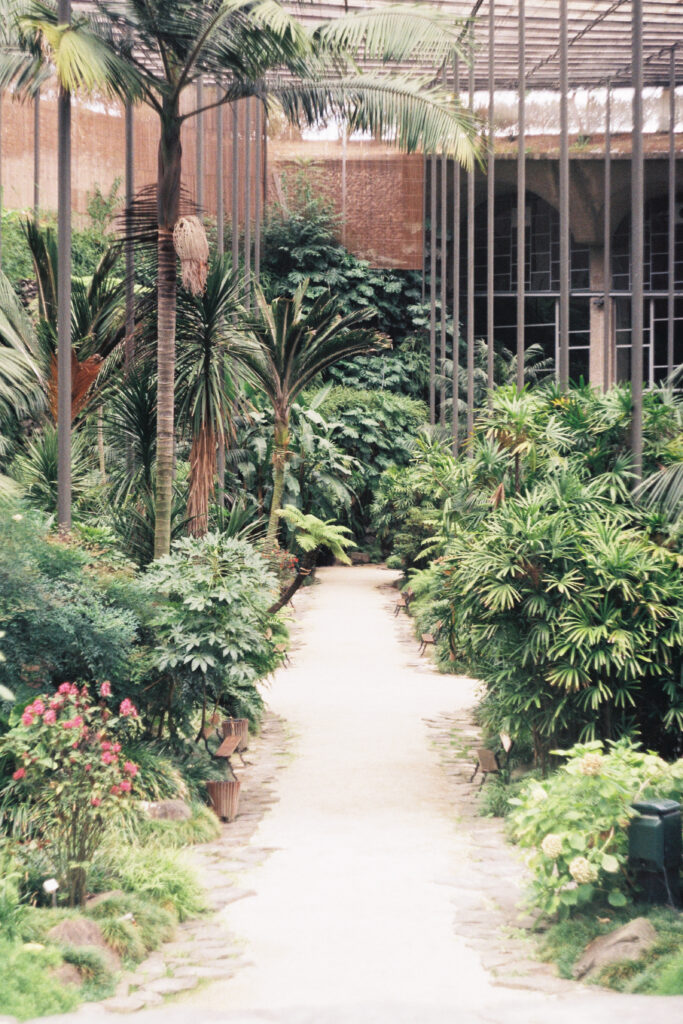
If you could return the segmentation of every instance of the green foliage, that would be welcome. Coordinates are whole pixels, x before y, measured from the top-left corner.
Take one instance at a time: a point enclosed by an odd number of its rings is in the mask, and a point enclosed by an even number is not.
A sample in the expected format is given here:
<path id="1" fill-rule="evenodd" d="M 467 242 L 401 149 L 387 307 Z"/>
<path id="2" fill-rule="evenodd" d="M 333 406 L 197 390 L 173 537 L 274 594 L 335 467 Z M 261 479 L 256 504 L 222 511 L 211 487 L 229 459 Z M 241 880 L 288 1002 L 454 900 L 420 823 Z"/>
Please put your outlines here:
<path id="1" fill-rule="evenodd" d="M 20 283 L 33 278 L 33 263 L 22 225 L 25 216 L 25 212 L 2 210 L 3 270 L 16 290 Z M 72 272 L 74 277 L 84 277 L 92 274 L 107 246 L 108 241 L 94 225 L 82 229 L 74 228 L 72 242 Z M 41 214 L 41 223 L 56 228 L 56 217 L 52 214 Z"/>
<path id="2" fill-rule="evenodd" d="M 96 704 L 89 695 L 87 685 L 81 689 L 75 684 L 63 683 L 54 697 L 44 694 L 26 705 L 19 721 L 0 741 L 0 758 L 10 758 L 16 767 L 2 794 L 4 808 L 12 808 L 15 822 L 22 821 L 22 837 L 48 847 L 71 906 L 85 902 L 89 866 L 104 838 L 105 828 L 118 812 L 120 801 L 132 792 L 139 767 L 121 754 L 121 743 L 137 713 L 131 701 L 124 699 L 116 716 L 107 706 L 106 699 L 111 693 L 110 683 L 102 683 L 100 703 Z M 23 804 L 24 814 L 20 820 L 16 812 L 16 804 Z"/>
<path id="3" fill-rule="evenodd" d="M 134 930 L 130 944 L 122 944 L 121 952 L 128 959 L 142 959 L 145 953 L 157 948 L 164 942 L 171 940 L 174 936 L 178 918 L 173 908 L 169 906 L 161 906 L 159 902 L 133 893 L 123 893 L 104 900 L 88 911 L 88 915 L 102 924 L 103 929 L 108 928 L 112 931 L 111 922 L 134 922 Z M 123 940 L 126 933 L 119 932 L 119 941 Z M 133 956 L 133 949 L 137 950 Z"/>
<path id="4" fill-rule="evenodd" d="M 412 457 L 411 441 L 427 418 L 427 410 L 421 402 L 403 396 L 381 391 L 358 391 L 352 388 L 334 387 L 320 406 L 320 413 L 328 420 L 336 423 L 335 442 L 346 453 L 357 460 L 358 466 L 351 475 L 351 484 L 355 496 L 347 521 L 357 539 L 362 539 L 370 522 L 369 513 L 382 472 L 392 466 L 406 466 Z"/>
<path id="5" fill-rule="evenodd" d="M 671 766 L 655 755 L 647 753 L 624 739 L 605 748 L 601 743 L 580 744 L 565 752 L 567 762 L 546 780 L 529 781 L 518 796 L 510 801 L 515 808 L 508 820 L 512 837 L 531 854 L 527 861 L 533 872 L 530 901 L 541 916 L 565 915 L 598 899 L 614 907 L 625 906 L 633 891 L 626 871 L 628 852 L 628 823 L 635 814 L 630 805 L 643 796 L 677 796 L 683 789 L 683 760 Z"/>
<path id="6" fill-rule="evenodd" d="M 61 959 L 59 952 L 53 948 L 36 950 L 28 949 L 0 938 L 0 957 L 3 967 L 0 977 L 0 1004 L 4 1013 L 25 1020 L 42 1015 L 65 1013 L 74 1010 L 79 1000 L 79 992 L 75 986 L 63 986 L 52 977 L 50 970 L 59 966 Z"/>
<path id="7" fill-rule="evenodd" d="M 340 526 L 329 520 L 323 521 L 312 515 L 305 515 L 299 510 L 292 506 L 287 506 L 278 513 L 293 531 L 293 535 L 297 546 L 305 553 L 312 553 L 324 549 L 330 552 L 333 558 L 345 564 L 350 564 L 350 559 L 346 551 L 347 547 L 354 546 L 353 541 L 346 535 L 350 532 L 347 528 Z"/>
<path id="8" fill-rule="evenodd" d="M 167 848 L 177 849 L 186 846 L 211 842 L 219 838 L 221 834 L 220 821 L 214 813 L 202 804 L 192 804 L 192 818 L 174 821 L 140 818 L 137 829 L 137 837 L 139 842 L 155 841 Z"/>
<path id="9" fill-rule="evenodd" d="M 282 629 L 267 611 L 276 594 L 277 586 L 264 561 L 247 542 L 208 533 L 203 539 L 185 538 L 174 543 L 172 554 L 151 564 L 144 577 L 144 586 L 154 605 L 153 621 L 158 641 L 155 653 L 156 668 L 173 680 L 169 696 L 179 713 L 187 715 L 192 705 L 206 708 L 208 701 L 221 706 L 227 713 L 239 717 L 245 710 L 252 717 L 260 711 L 261 701 L 255 684 L 278 665 L 282 655 L 275 648 L 282 636 Z"/>
<path id="10" fill-rule="evenodd" d="M 12 940 L 19 935 L 26 912 L 26 906 L 22 903 L 20 890 L 21 866 L 11 855 L 5 843 L 0 840 L 0 936 Z"/>
<path id="11" fill-rule="evenodd" d="M 142 847 L 115 847 L 108 852 L 108 875 L 125 890 L 145 900 L 152 900 L 162 907 L 173 911 L 181 922 L 200 915 L 206 908 L 203 890 L 194 873 L 181 854 L 167 847 L 163 842 L 150 843 Z"/>

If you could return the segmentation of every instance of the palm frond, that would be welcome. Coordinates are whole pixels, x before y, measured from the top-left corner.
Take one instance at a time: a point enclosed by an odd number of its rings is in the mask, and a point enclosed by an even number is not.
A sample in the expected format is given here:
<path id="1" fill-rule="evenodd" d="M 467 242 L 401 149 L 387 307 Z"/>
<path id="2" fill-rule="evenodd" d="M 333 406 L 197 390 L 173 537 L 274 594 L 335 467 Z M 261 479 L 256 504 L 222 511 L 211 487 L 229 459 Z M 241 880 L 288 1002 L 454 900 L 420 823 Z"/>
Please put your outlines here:
<path id="1" fill-rule="evenodd" d="M 465 56 L 459 45 L 465 22 L 434 6 L 412 4 L 397 4 L 353 13 L 325 22 L 316 28 L 314 34 L 315 41 L 324 48 L 360 56 L 372 60 L 391 61 L 418 60 L 430 63 L 436 71 L 444 61 L 456 55 Z"/>

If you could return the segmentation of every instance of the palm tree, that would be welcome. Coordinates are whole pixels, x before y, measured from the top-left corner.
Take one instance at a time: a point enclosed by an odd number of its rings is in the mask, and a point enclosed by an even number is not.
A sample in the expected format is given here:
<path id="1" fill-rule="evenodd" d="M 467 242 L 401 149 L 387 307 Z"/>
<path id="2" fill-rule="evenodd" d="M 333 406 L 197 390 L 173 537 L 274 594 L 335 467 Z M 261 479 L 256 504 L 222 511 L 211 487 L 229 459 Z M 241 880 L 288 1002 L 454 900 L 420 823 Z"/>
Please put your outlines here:
<path id="1" fill-rule="evenodd" d="M 158 378 L 156 520 L 156 557 L 169 553 L 174 464 L 174 399 L 177 266 L 172 232 L 179 218 L 182 160 L 181 127 L 201 110 L 253 96 L 265 103 L 277 100 L 290 122 L 312 125 L 336 115 L 351 127 L 394 138 L 403 149 L 447 153 L 468 167 L 474 159 L 475 120 L 452 96 L 433 84 L 434 74 L 417 76 L 359 73 L 357 56 L 379 63 L 415 59 L 437 69 L 458 52 L 463 26 L 446 13 L 422 5 L 379 8 L 324 23 L 310 33 L 275 0 L 118 0 L 93 0 L 92 10 L 79 13 L 70 26 L 59 25 L 55 8 L 44 0 L 2 0 L 19 24 L 17 46 L 0 59 L 0 85 L 29 83 L 44 51 L 52 52 L 61 87 L 72 92 L 100 87 L 151 107 L 160 119 L 157 190 L 158 258 L 157 283 L 158 307 L 157 350 Z M 214 101 L 181 113 L 181 96 L 205 75 L 225 83 L 224 91 Z"/>
<path id="2" fill-rule="evenodd" d="M 256 288 L 257 317 L 248 336 L 234 344 L 232 352 L 235 360 L 243 366 L 247 374 L 265 394 L 272 406 L 274 416 L 273 487 L 267 537 L 269 543 L 274 544 L 277 536 L 278 512 L 281 506 L 290 441 L 289 421 L 292 404 L 298 395 L 323 371 L 340 360 L 390 344 L 385 337 L 361 325 L 376 315 L 373 309 L 357 311 L 341 317 L 336 302 L 328 295 L 319 296 L 306 311 L 304 305 L 308 284 L 305 279 L 292 298 L 280 297 L 268 303 L 261 289 Z"/>
<path id="3" fill-rule="evenodd" d="M 337 561 L 349 565 L 351 561 L 345 549 L 356 545 L 350 536 L 346 536 L 352 532 L 347 528 L 336 523 L 332 520 L 322 520 L 311 514 L 305 514 L 294 506 L 289 505 L 278 511 L 278 516 L 285 520 L 294 533 L 295 543 L 302 552 L 302 557 L 298 565 L 294 579 L 284 590 L 278 599 L 269 609 L 269 614 L 274 614 L 286 605 L 293 597 L 305 580 L 315 568 L 320 551 L 327 549 Z"/>
<path id="4" fill-rule="evenodd" d="M 198 537 L 207 533 L 209 502 L 213 491 L 217 467 L 216 450 L 218 441 L 225 441 L 225 431 L 231 415 L 234 390 L 226 365 L 230 341 L 236 335 L 232 320 L 240 314 L 239 297 L 239 275 L 228 270 L 225 259 L 219 259 L 209 275 L 205 292 L 198 296 L 183 296 L 178 308 L 177 334 L 179 343 L 176 387 L 178 419 L 189 428 L 192 439 L 187 514 L 190 531 Z"/>

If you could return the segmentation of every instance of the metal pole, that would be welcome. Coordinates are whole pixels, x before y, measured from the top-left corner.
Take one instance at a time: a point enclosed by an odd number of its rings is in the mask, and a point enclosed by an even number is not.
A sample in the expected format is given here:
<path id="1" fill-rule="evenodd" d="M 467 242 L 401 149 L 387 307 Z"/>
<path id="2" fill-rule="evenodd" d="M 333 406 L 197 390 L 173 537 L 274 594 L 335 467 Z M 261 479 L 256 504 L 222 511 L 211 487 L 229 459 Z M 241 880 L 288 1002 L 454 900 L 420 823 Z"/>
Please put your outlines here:
<path id="1" fill-rule="evenodd" d="M 495 207 L 495 156 L 494 149 L 495 137 L 494 126 L 495 104 L 495 48 L 494 35 L 495 13 L 495 0 L 489 0 L 488 51 L 488 85 L 489 91 L 488 114 L 487 204 L 487 373 L 488 407 L 492 409 L 494 376 L 494 277 Z"/>
<path id="2" fill-rule="evenodd" d="M 60 86 L 58 92 L 58 323 L 57 327 L 58 401 L 58 475 L 57 518 L 59 529 L 67 532 L 71 527 L 71 430 L 72 426 L 71 335 L 71 98 L 69 93 Z M 58 11 L 59 24 L 65 25 L 71 22 L 71 0 L 59 0 Z"/>
<path id="3" fill-rule="evenodd" d="M 344 124 L 342 131 L 341 186 L 341 213 L 342 217 L 341 224 L 341 235 L 342 245 L 346 246 L 346 237 L 347 231 L 346 227 L 347 213 L 347 126 Z"/>
<path id="4" fill-rule="evenodd" d="M 224 256 L 224 115 L 223 105 L 219 104 L 216 109 L 216 214 L 217 236 L 217 250 L 220 257 Z M 217 101 L 223 91 L 219 82 L 216 87 Z"/>
<path id="5" fill-rule="evenodd" d="M 203 86 L 202 79 L 198 78 L 196 84 L 196 102 L 199 112 L 196 117 L 196 194 L 197 216 L 203 221 L 204 209 L 204 114 L 200 111 L 203 104 Z"/>
<path id="6" fill-rule="evenodd" d="M 127 374 L 134 358 L 134 335 L 135 331 L 134 312 L 134 252 L 132 215 L 134 196 L 134 116 L 132 104 L 126 103 L 125 108 L 125 190 L 126 214 L 125 269 L 125 305 L 126 337 L 124 349 L 124 367 Z"/>
<path id="7" fill-rule="evenodd" d="M 632 228 L 631 339 L 631 378 L 633 407 L 631 429 L 631 443 L 636 482 L 642 478 L 642 411 L 643 389 L 643 311 L 644 209 L 643 103 L 643 0 L 632 0 L 632 74 L 633 96 L 633 128 L 631 182 Z"/>
<path id="8" fill-rule="evenodd" d="M 239 118 L 237 105 L 233 101 L 232 108 L 232 171 L 231 194 L 231 237 L 232 265 L 233 273 L 237 273 L 239 265 Z"/>
<path id="9" fill-rule="evenodd" d="M 3 197 L 2 166 L 2 115 L 3 93 L 0 89 L 0 270 L 2 267 L 2 219 Z"/>
<path id="10" fill-rule="evenodd" d="M 452 385 L 453 402 L 452 407 L 452 447 L 453 455 L 457 457 L 459 450 L 459 363 L 460 317 L 460 226 L 461 204 L 461 181 L 460 166 L 457 161 L 453 160 L 453 264 L 452 272 L 453 288 L 453 347 L 452 360 L 453 364 Z M 454 91 L 455 97 L 459 102 L 460 85 L 459 60 L 456 55 L 454 59 Z"/>
<path id="11" fill-rule="evenodd" d="M 33 208 L 34 218 L 37 222 L 39 215 L 40 189 L 40 91 L 35 93 L 34 102 L 34 165 L 33 188 Z"/>
<path id="12" fill-rule="evenodd" d="M 675 302 L 674 298 L 675 288 L 675 247 L 676 225 L 676 160 L 675 137 L 676 99 L 675 97 L 676 77 L 675 65 L 676 46 L 671 47 L 670 58 L 669 117 L 668 201 L 668 291 L 667 314 L 667 377 L 673 373 L 674 361 Z"/>
<path id="13" fill-rule="evenodd" d="M 561 388 L 566 388 L 569 381 L 569 322 L 570 290 L 570 244 L 569 221 L 569 153 L 568 130 L 568 0 L 559 0 L 560 20 L 560 147 L 559 170 L 560 254 L 560 296 L 559 381 Z"/>
<path id="14" fill-rule="evenodd" d="M 448 160 L 446 156 L 442 155 L 441 161 L 440 220 L 441 246 L 440 257 L 440 302 L 441 306 L 440 315 L 440 372 L 441 380 L 439 401 L 440 419 L 440 424 L 445 427 L 445 404 L 446 400 L 445 385 L 445 368 L 447 341 L 447 326 L 446 322 L 447 310 L 447 185 Z M 446 86 L 446 69 L 444 65 L 443 77 L 444 87 Z"/>
<path id="15" fill-rule="evenodd" d="M 262 153 L 262 188 L 263 218 L 264 224 L 267 220 L 268 212 L 268 120 L 267 108 L 263 107 L 263 114 Z"/>
<path id="16" fill-rule="evenodd" d="M 248 310 L 251 305 L 252 261 L 251 232 L 251 98 L 247 97 L 245 101 L 245 128 L 244 135 L 245 143 L 244 188 L 245 215 L 244 226 L 244 253 L 245 275 L 245 302 Z"/>
<path id="17" fill-rule="evenodd" d="M 474 166 L 467 175 L 467 431 L 468 437 L 472 435 L 474 427 L 474 213 L 475 187 Z M 473 33 L 471 29 L 470 36 L 469 101 L 469 110 L 473 111 L 474 99 Z"/>
<path id="18" fill-rule="evenodd" d="M 612 379 L 612 367 L 611 292 L 611 140 L 611 78 L 608 78 L 606 88 L 605 121 L 605 155 L 604 178 L 604 250 L 603 265 L 604 269 L 603 352 L 603 391 L 608 389 Z"/>
<path id="19" fill-rule="evenodd" d="M 518 5 L 518 123 L 517 184 L 517 228 L 516 232 L 517 248 L 517 333 L 516 337 L 517 369 L 517 387 L 521 392 L 525 381 L 525 307 L 526 207 L 526 153 L 525 146 L 526 124 L 526 76 L 525 72 L 526 52 L 526 29 L 525 0 L 519 0 Z"/>
<path id="20" fill-rule="evenodd" d="M 257 101 L 255 115 L 255 146 L 254 157 L 256 177 L 254 192 L 255 201 L 254 218 L 254 281 L 257 286 L 260 280 L 261 238 L 261 217 L 262 213 L 261 204 L 262 195 L 261 184 L 262 117 L 261 103 Z"/>
<path id="21" fill-rule="evenodd" d="M 436 421 L 436 405 L 435 384 L 436 362 L 436 265 L 437 246 L 436 237 L 437 205 L 437 162 L 436 157 L 433 153 L 430 158 L 430 318 L 429 338 L 430 342 L 429 410 L 430 414 L 430 422 L 433 426 Z"/>

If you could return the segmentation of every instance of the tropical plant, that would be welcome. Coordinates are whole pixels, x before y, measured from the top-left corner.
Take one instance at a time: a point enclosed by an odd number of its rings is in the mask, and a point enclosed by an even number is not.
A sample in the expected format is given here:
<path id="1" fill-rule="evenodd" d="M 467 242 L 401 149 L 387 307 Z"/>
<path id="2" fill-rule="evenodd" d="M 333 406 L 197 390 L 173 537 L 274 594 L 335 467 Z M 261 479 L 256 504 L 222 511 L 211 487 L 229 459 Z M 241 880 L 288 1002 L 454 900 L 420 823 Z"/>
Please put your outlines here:
<path id="1" fill-rule="evenodd" d="M 288 506 L 278 512 L 292 530 L 295 544 L 302 551 L 302 556 L 298 563 L 295 576 L 290 585 L 285 588 L 278 599 L 269 610 L 271 614 L 277 612 L 289 602 L 308 576 L 314 571 L 319 553 L 323 550 L 329 551 L 333 558 L 345 564 L 351 564 L 346 549 L 354 545 L 351 538 L 346 535 L 351 532 L 346 528 L 329 520 L 324 522 L 312 514 L 305 514 L 293 506 Z"/>
<path id="2" fill-rule="evenodd" d="M 203 538 L 186 537 L 174 543 L 172 554 L 156 561 L 147 570 L 142 582 L 153 603 L 152 619 L 157 640 L 154 658 L 156 667 L 166 681 L 164 713 L 171 722 L 178 718 L 187 722 L 194 707 L 201 710 L 201 733 L 211 706 L 233 716 L 258 717 L 263 705 L 255 684 L 279 664 L 283 654 L 278 648 L 286 634 L 276 618 L 268 612 L 278 585 L 260 555 L 246 542 L 209 533 Z"/>
<path id="3" fill-rule="evenodd" d="M 278 518 L 284 487 L 286 465 L 290 455 L 290 417 L 292 404 L 299 394 L 325 369 L 341 359 L 388 343 L 381 335 L 362 326 L 374 315 L 372 309 L 341 316 L 334 300 L 326 295 L 319 298 L 305 311 L 303 301 L 308 287 L 305 280 L 292 298 L 281 297 L 268 304 L 261 289 L 256 290 L 258 317 L 254 321 L 248 337 L 234 343 L 233 355 L 255 385 L 263 391 L 272 407 L 274 416 L 273 486 L 267 537 L 271 544 L 277 538 Z"/>
<path id="4" fill-rule="evenodd" d="M 64 682 L 55 695 L 43 694 L 24 707 L 20 720 L 0 741 L 0 757 L 12 759 L 16 768 L 2 795 L 3 803 L 24 803 L 27 808 L 23 821 L 29 838 L 48 844 L 71 906 L 82 905 L 85 901 L 89 867 L 104 837 L 106 823 L 110 823 L 120 801 L 132 792 L 139 767 L 121 752 L 130 721 L 137 717 L 137 710 L 130 700 L 123 699 L 116 715 L 107 707 L 107 699 L 111 694 L 110 684 L 105 682 L 99 688 L 99 703 L 92 699 L 88 687 Z"/>
<path id="5" fill-rule="evenodd" d="M 276 99 L 291 122 L 313 124 L 335 113 L 355 129 L 391 135 L 402 148 L 448 153 L 464 164 L 473 163 L 473 116 L 437 87 L 430 89 L 420 77 L 359 74 L 357 55 L 389 63 L 423 55 L 437 66 L 458 52 L 462 26 L 440 12 L 422 6 L 381 8 L 321 23 L 311 35 L 274 0 L 208 0 L 199 7 L 193 0 L 179 0 L 171 6 L 158 0 L 128 0 L 120 5 L 98 0 L 93 14 L 83 12 L 68 26 L 59 25 L 55 8 L 32 0 L 12 4 L 7 19 L 18 28 L 0 66 L 0 84 L 34 88 L 35 73 L 45 52 L 51 53 L 62 88 L 69 93 L 100 88 L 150 106 L 161 120 L 157 188 L 158 258 L 158 451 L 155 555 L 168 553 L 173 483 L 176 267 L 173 233 L 179 218 L 182 126 L 199 108 L 181 113 L 181 95 L 205 75 L 223 81 L 223 91 L 206 108 L 252 96 Z"/>

